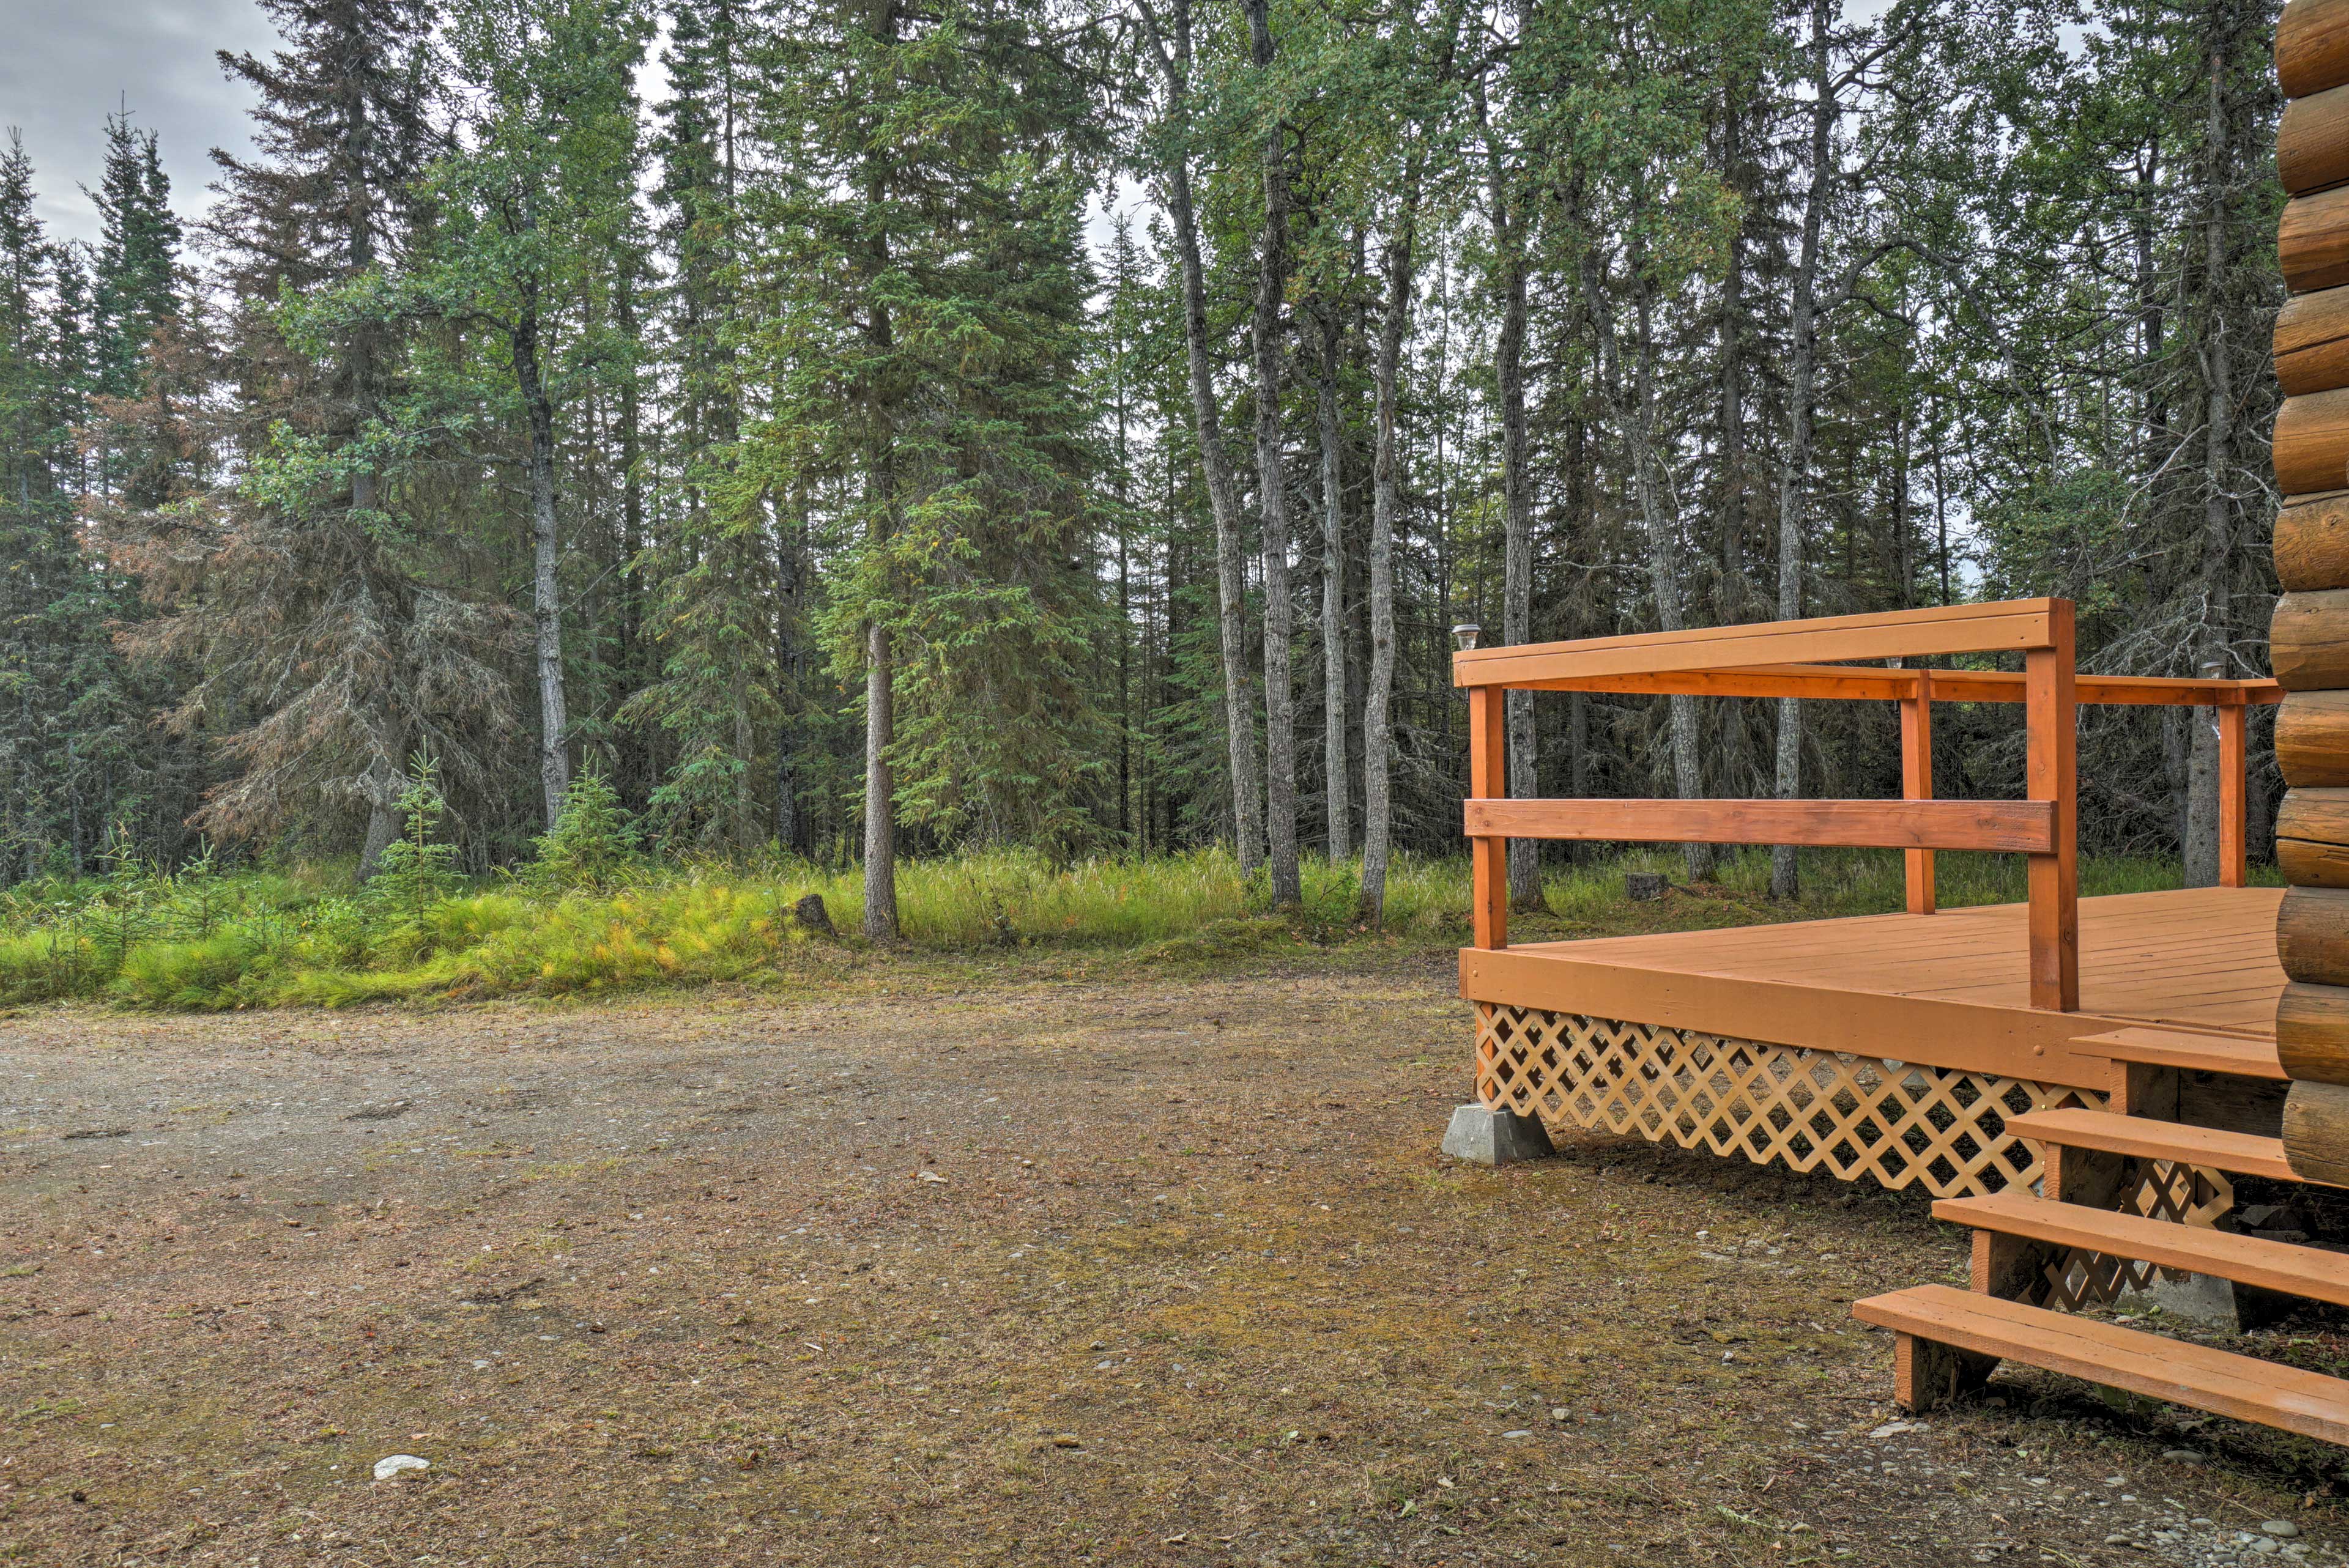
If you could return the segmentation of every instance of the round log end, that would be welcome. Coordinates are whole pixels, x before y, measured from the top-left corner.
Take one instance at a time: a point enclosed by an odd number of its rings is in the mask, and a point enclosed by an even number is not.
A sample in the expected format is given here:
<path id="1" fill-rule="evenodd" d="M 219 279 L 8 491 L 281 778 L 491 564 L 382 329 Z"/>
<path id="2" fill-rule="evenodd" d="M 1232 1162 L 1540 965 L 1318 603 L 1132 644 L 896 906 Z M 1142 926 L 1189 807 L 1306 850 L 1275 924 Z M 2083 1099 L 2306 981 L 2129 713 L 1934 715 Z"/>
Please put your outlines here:
<path id="1" fill-rule="evenodd" d="M 2288 1094 L 2282 1121 L 2282 1141 L 2287 1158 L 2296 1174 L 2304 1180 L 2349 1187 L 2349 1086 L 2313 1081 L 2294 1081 Z"/>

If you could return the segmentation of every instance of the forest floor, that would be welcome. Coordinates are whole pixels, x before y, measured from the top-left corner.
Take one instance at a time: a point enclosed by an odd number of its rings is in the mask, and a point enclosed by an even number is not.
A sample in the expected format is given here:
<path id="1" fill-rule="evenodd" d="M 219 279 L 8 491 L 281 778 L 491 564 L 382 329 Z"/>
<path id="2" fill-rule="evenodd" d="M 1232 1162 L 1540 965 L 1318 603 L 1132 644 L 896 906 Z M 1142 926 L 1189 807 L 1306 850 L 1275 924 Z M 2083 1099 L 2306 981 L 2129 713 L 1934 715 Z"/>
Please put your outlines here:
<path id="1" fill-rule="evenodd" d="M 1889 1405 L 1890 1341 L 1848 1319 L 1853 1296 L 1964 1273 L 1962 1243 L 1921 1200 L 1620 1140 L 1576 1140 L 1558 1159 L 1489 1171 L 1445 1161 L 1437 1143 L 1468 1087 L 1468 1034 L 1447 957 L 1387 953 L 1257 963 L 1251 973 L 1105 975 L 870 965 L 843 988 L 793 996 L 709 990 L 620 1002 L 175 1017 L 45 1009 L 0 1017 L 0 1558 L 47 1564 L 875 1564 L 2038 1563 L 2341 1560 L 2349 1518 L 2339 1451 L 2174 1410 L 2110 1408 L 2081 1386 L 2009 1367 L 1986 1398 L 1909 1424 Z M 2343 1351 L 2332 1327 L 2302 1322 L 2282 1331 L 2308 1357 Z M 401 1453 L 430 1468 L 376 1481 L 376 1461 Z M 2280 1554 L 2262 1521 L 2296 1524 Z"/>

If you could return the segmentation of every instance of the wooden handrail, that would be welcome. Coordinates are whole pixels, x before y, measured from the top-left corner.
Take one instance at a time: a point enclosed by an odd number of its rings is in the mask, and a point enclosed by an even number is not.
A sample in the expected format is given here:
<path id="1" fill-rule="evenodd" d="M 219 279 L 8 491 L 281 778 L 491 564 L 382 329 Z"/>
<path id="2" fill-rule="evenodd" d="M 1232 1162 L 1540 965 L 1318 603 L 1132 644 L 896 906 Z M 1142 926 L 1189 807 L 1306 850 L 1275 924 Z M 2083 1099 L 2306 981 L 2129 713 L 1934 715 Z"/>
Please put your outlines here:
<path id="1" fill-rule="evenodd" d="M 1910 908 L 1930 913 L 1930 855 L 1935 847 L 2001 847 L 2029 856 L 2031 995 L 2033 1007 L 2070 1011 L 2077 1007 L 2075 703 L 2073 605 L 2068 600 L 2044 599 L 1464 651 L 1454 656 L 1454 683 L 1468 688 L 1471 714 L 1470 790 L 1463 819 L 1472 841 L 1475 943 L 1484 948 L 1507 945 L 1506 844 L 1511 836 L 1549 835 L 1697 839 L 1827 845 L 1890 843 L 1909 851 Z M 1594 802 L 1508 801 L 1503 692 L 1513 687 L 1595 688 L 1701 674 L 1712 678 L 1694 689 L 1737 696 L 1764 695 L 1781 682 L 1810 689 L 1775 695 L 1887 696 L 1904 703 L 1903 802 L 1674 801 Z M 1930 799 L 1930 705 L 1967 688 L 1938 671 L 1826 669 L 1835 662 L 2006 651 L 2024 654 L 2020 696 L 2026 707 L 2029 787 L 2025 802 L 1942 802 Z M 2003 680 L 1978 684 L 1992 700 L 2013 700 Z M 2115 687 L 2128 701 L 2144 688 Z"/>
<path id="2" fill-rule="evenodd" d="M 1862 665 L 1811 664 L 1503 681 L 1506 688 L 1619 695 L 1688 695 L 1759 698 L 1793 697 L 1821 700 L 1906 700 L 1916 694 L 1927 670 Z M 2284 690 L 2272 679 L 2224 680 L 2156 676 L 2106 676 L 2083 675 L 2076 677 L 2076 700 L 2083 706 L 2207 706 L 2236 708 L 2281 703 Z M 1932 701 L 1947 703 L 2023 703 L 2026 679 L 2022 672 L 1932 668 Z"/>
<path id="3" fill-rule="evenodd" d="M 1538 645 L 1518 645 L 1465 651 L 1454 655 L 1454 685 L 1469 687 L 1491 686 L 1523 687 L 1554 680 L 1783 665 L 2045 649 L 2053 644 L 2055 607 L 2069 601 L 2040 599 L 1931 608 L 1886 614 L 1696 629 Z"/>
<path id="4" fill-rule="evenodd" d="M 2069 600 L 2038 599 L 1464 651 L 1454 655 L 1454 684 L 1466 687 L 1471 707 L 1471 788 L 1463 820 L 1474 851 L 1476 945 L 1506 946 L 1506 840 L 1516 837 L 1902 848 L 1909 911 L 1931 914 L 1937 906 L 1934 856 L 1938 849 L 2001 850 L 2030 856 L 2032 1004 L 2072 1011 L 2077 1004 L 2076 709 L 2079 705 L 2195 706 L 2215 709 L 2220 770 L 2220 883 L 2245 886 L 2247 709 L 2282 700 L 2275 680 L 2078 676 L 2075 667 L 2075 612 Z M 1899 702 L 1904 792 L 1902 801 L 1507 800 L 1502 693 L 1508 689 Z M 2026 708 L 2028 799 L 2017 802 L 1935 800 L 1931 768 L 1931 706 L 1951 703 L 2022 703 Z M 1895 667 L 1840 662 L 2014 651 L 2024 655 L 2023 671 Z"/>
<path id="5" fill-rule="evenodd" d="M 2054 850 L 2055 803 L 2048 800 L 1819 799 L 1792 800 L 1708 798 L 1700 799 L 1472 799 L 1464 802 L 1464 832 L 1472 838 L 1789 844 L 1814 846 L 1966 850 L 2045 854 Z"/>

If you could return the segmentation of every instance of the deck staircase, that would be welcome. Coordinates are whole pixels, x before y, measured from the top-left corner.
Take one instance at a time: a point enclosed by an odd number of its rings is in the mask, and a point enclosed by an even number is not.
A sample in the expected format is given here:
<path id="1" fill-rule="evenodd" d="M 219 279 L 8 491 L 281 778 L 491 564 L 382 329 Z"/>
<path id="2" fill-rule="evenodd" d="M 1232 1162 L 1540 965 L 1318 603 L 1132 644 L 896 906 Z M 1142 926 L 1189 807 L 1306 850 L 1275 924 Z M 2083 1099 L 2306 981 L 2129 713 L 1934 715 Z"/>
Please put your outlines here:
<path id="1" fill-rule="evenodd" d="M 2191 1169 L 2296 1181 L 2278 1137 L 2174 1119 L 2217 1105 L 2240 1123 L 2282 1076 L 2270 1041 L 2177 1030 L 2130 1027 L 2075 1042 L 2124 1066 L 2125 1083 L 2111 1109 L 2056 1109 L 2013 1118 L 2006 1125 L 2044 1148 L 2041 1187 L 1939 1202 L 1934 1214 L 1972 1229 L 1971 1289 L 1927 1284 L 1857 1302 L 1855 1317 L 1895 1333 L 1896 1398 L 1908 1410 L 1925 1411 L 1984 1380 L 2002 1358 L 2139 1395 L 2349 1445 L 2349 1381 L 2078 1315 L 2069 1308 L 2105 1298 L 2094 1284 L 2162 1270 L 2233 1282 L 2245 1312 L 2265 1315 L 2298 1298 L 2349 1307 L 2349 1252 L 2239 1233 L 2225 1215 L 2215 1224 L 2184 1222 L 2194 1215 L 2131 1212 L 2145 1173 Z"/>

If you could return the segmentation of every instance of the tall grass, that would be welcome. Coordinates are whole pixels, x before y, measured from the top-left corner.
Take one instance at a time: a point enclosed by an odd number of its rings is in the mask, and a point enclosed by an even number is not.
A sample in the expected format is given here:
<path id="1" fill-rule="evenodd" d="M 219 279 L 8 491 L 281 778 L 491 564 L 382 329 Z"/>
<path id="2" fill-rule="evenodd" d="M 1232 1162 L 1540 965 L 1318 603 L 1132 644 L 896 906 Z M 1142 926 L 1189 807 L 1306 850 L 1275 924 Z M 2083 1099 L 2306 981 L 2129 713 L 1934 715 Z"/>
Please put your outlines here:
<path id="1" fill-rule="evenodd" d="M 221 873 L 207 865 L 171 874 L 134 867 L 81 882 L 31 884 L 0 892 L 0 1005 L 98 998 L 143 1009 L 181 1010 L 519 995 L 574 995 L 797 975 L 815 981 L 860 960 L 861 872 L 774 857 L 752 865 L 632 861 L 629 876 L 607 891 L 564 890 L 533 878 L 501 879 L 438 895 L 419 911 L 353 886 L 347 867 Z M 1374 933 L 1359 918 L 1359 864 L 1307 860 L 1300 910 L 1271 911 L 1264 874 L 1244 879 L 1228 852 L 1206 850 L 1157 858 L 1113 857 L 1061 866 L 1025 851 L 986 851 L 900 864 L 900 930 L 915 953 L 985 954 L 1016 949 L 1128 955 L 1142 964 L 1216 963 L 1263 952 L 1376 941 L 1437 947 L 1465 941 L 1469 876 L 1465 859 L 1401 857 L 1390 870 L 1384 925 Z M 1725 855 L 1712 884 L 1655 903 L 1629 903 L 1623 876 L 1635 869 L 1680 874 L 1679 854 L 1665 849 L 1557 867 L 1545 879 L 1545 910 L 1519 917 L 1525 935 L 1560 937 L 1874 913 L 1902 906 L 1902 866 L 1897 852 L 1806 852 L 1804 897 L 1793 904 L 1769 901 L 1766 851 Z M 1940 860 L 1941 902 L 1948 906 L 2022 899 L 2023 868 L 2018 857 L 1946 853 Z M 2083 863 L 2083 892 L 2093 894 L 2178 885 L 2174 862 L 2094 859 Z M 819 894 L 841 936 L 821 940 L 793 916 L 795 904 Z"/>

